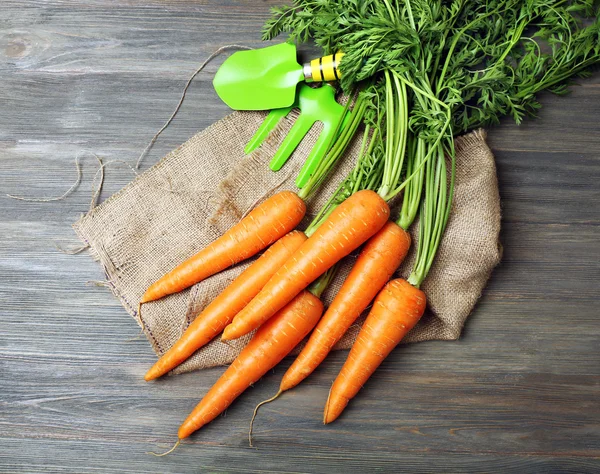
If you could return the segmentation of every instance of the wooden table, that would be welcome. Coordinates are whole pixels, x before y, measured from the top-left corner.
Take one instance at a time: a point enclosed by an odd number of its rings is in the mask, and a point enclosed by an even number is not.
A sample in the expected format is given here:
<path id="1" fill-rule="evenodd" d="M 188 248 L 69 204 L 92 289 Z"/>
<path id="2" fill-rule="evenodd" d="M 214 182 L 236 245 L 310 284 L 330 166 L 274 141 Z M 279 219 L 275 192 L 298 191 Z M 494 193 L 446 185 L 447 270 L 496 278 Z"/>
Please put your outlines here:
<path id="1" fill-rule="evenodd" d="M 598 472 L 600 468 L 600 348 L 599 339 L 600 227 L 600 73 L 564 98 L 543 95 L 541 116 L 518 127 L 508 120 L 489 132 L 489 142 L 496 156 L 503 204 L 503 258 L 459 341 L 418 343 L 400 348 L 387 360 L 340 421 L 325 427 L 320 422 L 324 399 L 346 353 L 337 353 L 306 383 L 262 411 L 255 427 L 256 449 L 247 448 L 247 421 L 255 404 L 273 393 L 288 361 L 268 375 L 217 420 L 166 458 L 154 458 L 144 452 L 169 447 L 181 421 L 223 370 L 206 370 L 146 385 L 141 376 L 156 358 L 145 340 L 136 338 L 138 328 L 107 290 L 85 282 L 104 279 L 99 266 L 85 253 L 70 257 L 56 250 L 79 245 L 70 226 L 89 207 L 90 186 L 96 167 L 93 157 L 83 158 L 83 183 L 66 200 L 50 203 L 28 203 L 0 197 L 0 464 L 1 472 L 349 472 L 397 471 Z M 259 31 L 270 7 L 283 1 L 131 0 L 3 0 L 0 9 L 0 192 L 39 197 L 61 195 L 75 179 L 74 157 L 83 150 L 93 151 L 107 160 L 121 159 L 131 163 L 170 114 L 191 71 L 218 46 L 229 43 L 259 46 Z M 142 169 L 227 112 L 209 85 L 219 60 L 196 78 L 181 112 L 146 159 Z M 109 167 L 101 198 L 107 198 L 133 178 L 127 167 Z"/>

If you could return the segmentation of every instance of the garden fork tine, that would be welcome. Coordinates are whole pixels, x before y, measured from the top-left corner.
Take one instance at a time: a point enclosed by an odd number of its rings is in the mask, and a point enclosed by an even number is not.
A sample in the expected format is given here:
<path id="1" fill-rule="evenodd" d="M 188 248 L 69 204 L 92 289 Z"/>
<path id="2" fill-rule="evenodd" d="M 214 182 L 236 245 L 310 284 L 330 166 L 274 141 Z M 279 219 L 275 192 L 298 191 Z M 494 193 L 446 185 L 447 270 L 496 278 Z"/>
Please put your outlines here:
<path id="1" fill-rule="evenodd" d="M 295 107 L 300 108 L 300 113 L 294 124 L 272 159 L 269 166 L 274 171 L 278 171 L 287 161 L 307 133 L 317 120 L 323 123 L 323 129 L 315 145 L 311 151 L 296 180 L 296 184 L 300 189 L 305 185 L 323 157 L 324 157 L 338 130 L 341 120 L 348 120 L 345 116 L 345 108 L 335 100 L 335 90 L 329 84 L 319 88 L 312 88 L 305 84 L 300 84 L 295 103 L 292 107 L 272 110 L 244 149 L 248 153 L 259 147 L 280 120 L 284 117 Z"/>

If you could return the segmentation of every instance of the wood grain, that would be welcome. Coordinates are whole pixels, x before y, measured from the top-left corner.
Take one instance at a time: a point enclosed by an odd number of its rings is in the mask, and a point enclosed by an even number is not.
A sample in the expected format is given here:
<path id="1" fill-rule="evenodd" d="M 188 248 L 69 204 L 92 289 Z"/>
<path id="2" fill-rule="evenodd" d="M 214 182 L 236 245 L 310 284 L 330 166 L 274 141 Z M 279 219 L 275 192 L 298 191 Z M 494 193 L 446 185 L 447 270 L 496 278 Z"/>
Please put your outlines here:
<path id="1" fill-rule="evenodd" d="M 400 472 L 599 472 L 600 466 L 600 352 L 598 323 L 600 268 L 600 124 L 600 75 L 596 74 L 563 98 L 543 94 L 541 116 L 518 127 L 508 121 L 489 131 L 489 142 L 496 155 L 503 206 L 503 259 L 458 342 L 429 342 L 401 347 L 388 359 L 337 423 L 324 427 L 320 422 L 327 391 L 346 354 L 337 352 L 307 382 L 262 410 L 255 426 L 256 450 L 247 448 L 247 425 L 254 405 L 274 392 L 289 360 L 268 375 L 218 419 L 168 457 L 155 459 L 144 452 L 170 446 L 180 422 L 219 376 L 221 368 L 183 375 L 148 384 L 141 378 L 155 358 L 145 339 L 135 339 L 138 329 L 108 290 L 85 282 L 104 279 L 100 268 L 88 255 L 66 256 L 55 248 L 79 246 L 69 225 L 89 207 L 91 181 L 97 166 L 92 156 L 83 160 L 84 181 L 71 197 L 58 203 L 27 203 L 0 197 L 0 472 Z M 0 192 L 39 197 L 61 195 L 75 179 L 74 157 L 86 149 L 107 160 L 120 159 L 132 163 L 172 111 L 187 77 L 214 49 L 228 42 L 259 46 L 259 30 L 271 7 L 281 1 L 131 0 L 3 0 L 0 15 Z M 218 101 L 209 82 L 221 58 L 196 79 L 180 114 L 143 163 L 142 170 L 197 131 L 226 114 L 228 109 Z M 111 195 L 133 178 L 128 168 L 109 167 L 101 198 Z"/>

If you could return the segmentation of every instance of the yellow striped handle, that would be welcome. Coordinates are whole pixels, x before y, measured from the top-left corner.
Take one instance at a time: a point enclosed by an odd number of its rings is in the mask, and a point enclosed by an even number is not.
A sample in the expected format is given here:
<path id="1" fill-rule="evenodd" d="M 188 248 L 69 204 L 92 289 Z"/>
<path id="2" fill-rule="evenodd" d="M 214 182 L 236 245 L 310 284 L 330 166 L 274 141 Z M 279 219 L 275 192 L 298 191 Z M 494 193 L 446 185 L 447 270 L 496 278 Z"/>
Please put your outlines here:
<path id="1" fill-rule="evenodd" d="M 340 52 L 312 60 L 311 62 L 304 65 L 304 70 L 305 80 L 308 82 L 327 82 L 339 80 L 341 75 L 338 69 L 339 64 L 344 54 L 344 53 Z"/>

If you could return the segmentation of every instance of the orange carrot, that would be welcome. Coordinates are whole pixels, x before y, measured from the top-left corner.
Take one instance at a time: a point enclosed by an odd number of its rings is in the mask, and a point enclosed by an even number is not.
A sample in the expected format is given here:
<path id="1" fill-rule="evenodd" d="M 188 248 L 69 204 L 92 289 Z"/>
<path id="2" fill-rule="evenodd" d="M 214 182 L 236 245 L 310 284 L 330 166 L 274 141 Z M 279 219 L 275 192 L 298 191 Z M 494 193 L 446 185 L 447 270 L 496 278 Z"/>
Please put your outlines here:
<path id="1" fill-rule="evenodd" d="M 200 313 L 178 341 L 158 360 L 145 376 L 147 382 L 163 375 L 179 365 L 188 358 L 197 350 L 205 345 L 218 335 L 240 310 L 259 292 L 269 279 L 301 245 L 307 238 L 303 232 L 297 231 L 292 231 L 277 241 L 260 257 L 242 273 Z"/>
<path id="2" fill-rule="evenodd" d="M 313 281 L 344 257 L 357 248 L 382 228 L 388 219 L 390 211 L 385 201 L 374 192 L 369 190 L 362 190 L 352 195 L 337 207 L 326 220 L 269 281 L 261 291 L 234 319 L 225 329 L 222 340 L 229 340 L 238 338 L 258 327 L 282 308 Z"/>
<path id="3" fill-rule="evenodd" d="M 423 292 L 403 279 L 394 279 L 388 283 L 376 298 L 372 308 L 345 362 L 330 391 L 324 413 L 324 424 L 331 423 L 342 413 L 349 401 L 354 397 L 385 358 L 396 346 L 408 331 L 413 328 L 423 314 L 426 306 L 426 298 Z"/>
<path id="4" fill-rule="evenodd" d="M 172 270 L 156 282 L 151 285 L 142 297 L 141 303 L 149 302 L 180 291 L 193 285 L 208 277 L 256 254 L 295 228 L 303 218 L 306 210 L 306 206 L 302 199 L 292 192 L 288 191 L 283 191 L 269 198 L 254 209 L 237 224 L 207 247 Z"/>
<path id="5" fill-rule="evenodd" d="M 264 325 L 259 329 L 248 344 L 183 423 L 179 429 L 178 435 L 179 439 L 183 439 L 214 419 L 221 413 L 246 389 L 282 360 L 314 327 L 323 311 L 323 305 L 318 297 L 307 291 L 303 291 Z"/>
<path id="6" fill-rule="evenodd" d="M 297 358 L 284 375 L 280 387 L 280 393 L 293 388 L 312 373 L 371 302 L 393 274 L 404 259 L 409 249 L 411 242 L 410 234 L 392 221 L 388 221 L 384 227 L 366 243 L 347 278 L 329 307 L 311 335 L 309 340 Z"/>

